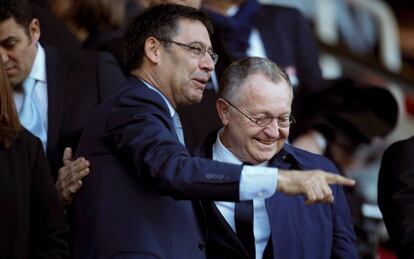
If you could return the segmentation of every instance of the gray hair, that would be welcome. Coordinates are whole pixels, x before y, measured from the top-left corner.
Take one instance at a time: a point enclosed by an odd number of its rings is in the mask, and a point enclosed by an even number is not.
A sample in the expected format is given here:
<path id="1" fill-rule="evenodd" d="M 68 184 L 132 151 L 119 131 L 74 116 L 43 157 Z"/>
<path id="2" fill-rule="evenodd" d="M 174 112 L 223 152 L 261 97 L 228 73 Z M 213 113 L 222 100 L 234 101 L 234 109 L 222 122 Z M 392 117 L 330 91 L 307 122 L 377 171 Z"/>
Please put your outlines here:
<path id="1" fill-rule="evenodd" d="M 249 76 L 257 73 L 261 73 L 272 81 L 272 82 L 279 83 L 284 80 L 292 88 L 291 82 L 288 77 L 275 63 L 268 59 L 259 57 L 249 57 L 247 58 L 239 59 L 231 64 L 224 72 L 221 82 L 219 90 L 219 97 L 229 101 L 234 102 L 237 98 L 238 93 L 240 92 L 241 88 L 245 81 Z"/>

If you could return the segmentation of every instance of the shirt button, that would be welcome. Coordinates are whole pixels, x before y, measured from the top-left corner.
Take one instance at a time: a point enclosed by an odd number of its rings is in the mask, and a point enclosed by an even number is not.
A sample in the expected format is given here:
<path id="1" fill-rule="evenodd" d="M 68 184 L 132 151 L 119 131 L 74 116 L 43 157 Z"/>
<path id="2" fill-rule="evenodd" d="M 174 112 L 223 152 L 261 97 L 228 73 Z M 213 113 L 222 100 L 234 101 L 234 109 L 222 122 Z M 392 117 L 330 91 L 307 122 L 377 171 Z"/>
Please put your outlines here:
<path id="1" fill-rule="evenodd" d="M 261 191 L 257 193 L 257 196 L 260 198 L 264 197 L 265 193 L 266 192 Z"/>

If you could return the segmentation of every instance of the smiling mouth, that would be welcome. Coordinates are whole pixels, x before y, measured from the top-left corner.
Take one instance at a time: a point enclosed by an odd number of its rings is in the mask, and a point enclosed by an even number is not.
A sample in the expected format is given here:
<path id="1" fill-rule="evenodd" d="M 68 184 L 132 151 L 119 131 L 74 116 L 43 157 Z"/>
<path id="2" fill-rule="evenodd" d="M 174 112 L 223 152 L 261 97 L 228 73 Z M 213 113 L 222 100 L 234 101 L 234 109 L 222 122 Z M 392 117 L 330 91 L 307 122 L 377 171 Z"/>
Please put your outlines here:
<path id="1" fill-rule="evenodd" d="M 273 140 L 267 140 L 255 139 L 256 141 L 262 144 L 267 145 L 271 145 L 275 143 L 275 141 Z"/>

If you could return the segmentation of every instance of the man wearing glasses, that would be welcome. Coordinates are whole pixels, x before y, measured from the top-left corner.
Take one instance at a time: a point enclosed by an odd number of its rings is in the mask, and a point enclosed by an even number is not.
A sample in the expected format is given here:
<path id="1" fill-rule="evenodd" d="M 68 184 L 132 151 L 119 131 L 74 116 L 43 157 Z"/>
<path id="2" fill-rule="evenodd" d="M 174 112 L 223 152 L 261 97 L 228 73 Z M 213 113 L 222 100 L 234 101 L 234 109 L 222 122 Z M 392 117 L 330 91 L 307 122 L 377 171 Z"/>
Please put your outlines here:
<path id="1" fill-rule="evenodd" d="M 357 258 L 356 241 L 348 205 L 341 186 L 337 185 L 331 187 L 336 201 L 332 204 L 319 204 L 308 207 L 302 196 L 290 196 L 278 192 L 268 198 L 257 197 L 250 201 L 235 202 L 219 201 L 214 202 L 208 201 L 202 203 L 207 219 L 207 258 L 266 258 L 302 259 Z M 290 125 L 295 122 L 291 112 L 293 94 L 290 82 L 285 74 L 271 60 L 256 57 L 238 60 L 229 66 L 224 73 L 219 93 L 219 98 L 216 103 L 217 110 L 224 127 L 209 136 L 204 144 L 198 151 L 198 155 L 219 161 L 237 164 L 249 164 L 255 167 L 274 167 L 299 170 L 320 169 L 332 172 L 338 172 L 333 163 L 326 158 L 294 147 L 286 143 L 289 133 Z"/>
<path id="2" fill-rule="evenodd" d="M 74 229 L 74 258 L 205 258 L 204 236 L 202 229 L 203 223 L 199 221 L 190 200 L 226 200 L 231 201 L 250 200 L 258 196 L 268 197 L 276 191 L 294 195 L 304 194 L 308 203 L 333 201 L 333 194 L 328 184 L 354 185 L 352 180 L 318 170 L 305 173 L 295 170 L 289 171 L 272 168 L 258 168 L 219 162 L 201 158 L 191 158 L 184 145 L 182 130 L 176 109 L 180 105 L 194 104 L 200 101 L 217 58 L 212 49 L 209 35 L 211 26 L 205 14 L 193 8 L 177 5 L 160 5 L 147 10 L 134 19 L 125 34 L 127 58 L 126 63 L 131 74 L 124 88 L 105 101 L 97 110 L 84 130 L 76 153 L 90 160 L 90 173 L 85 179 L 75 202 Z M 251 175 L 264 177 L 259 181 L 246 181 Z"/>

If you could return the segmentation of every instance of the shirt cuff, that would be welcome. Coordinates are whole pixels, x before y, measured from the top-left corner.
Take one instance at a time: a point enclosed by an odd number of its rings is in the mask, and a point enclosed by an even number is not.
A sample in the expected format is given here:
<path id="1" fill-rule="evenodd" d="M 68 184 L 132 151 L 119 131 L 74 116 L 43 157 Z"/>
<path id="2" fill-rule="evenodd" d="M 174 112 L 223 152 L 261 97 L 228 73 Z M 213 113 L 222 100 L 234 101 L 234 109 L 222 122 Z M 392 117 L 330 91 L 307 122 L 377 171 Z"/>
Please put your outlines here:
<path id="1" fill-rule="evenodd" d="M 239 195 L 241 200 L 264 199 L 270 197 L 275 193 L 277 185 L 278 177 L 278 168 L 262 167 L 257 167 L 244 165 L 241 173 Z"/>

